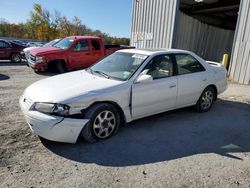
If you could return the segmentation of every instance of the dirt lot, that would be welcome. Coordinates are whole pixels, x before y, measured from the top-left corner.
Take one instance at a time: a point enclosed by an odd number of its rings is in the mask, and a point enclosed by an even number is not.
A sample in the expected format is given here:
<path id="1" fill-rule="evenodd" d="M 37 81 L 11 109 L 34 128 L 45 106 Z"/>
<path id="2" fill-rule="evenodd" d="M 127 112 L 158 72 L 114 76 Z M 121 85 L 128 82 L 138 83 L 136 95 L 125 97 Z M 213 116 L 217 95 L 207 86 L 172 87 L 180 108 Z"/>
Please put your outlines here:
<path id="1" fill-rule="evenodd" d="M 32 134 L 25 122 L 19 108 L 18 99 L 26 87 L 35 81 L 50 76 L 48 75 L 37 75 L 29 68 L 24 65 L 13 65 L 9 63 L 0 63 L 0 187 L 104 187 L 250 187 L 250 86 L 244 86 L 231 84 L 227 92 L 220 96 L 211 111 L 204 113 L 198 113 L 189 108 L 174 111 L 158 115 L 131 123 L 119 131 L 117 135 L 110 139 L 96 144 L 88 144 L 80 139 L 77 144 L 63 144 L 46 141 L 42 141 L 36 136 Z"/>

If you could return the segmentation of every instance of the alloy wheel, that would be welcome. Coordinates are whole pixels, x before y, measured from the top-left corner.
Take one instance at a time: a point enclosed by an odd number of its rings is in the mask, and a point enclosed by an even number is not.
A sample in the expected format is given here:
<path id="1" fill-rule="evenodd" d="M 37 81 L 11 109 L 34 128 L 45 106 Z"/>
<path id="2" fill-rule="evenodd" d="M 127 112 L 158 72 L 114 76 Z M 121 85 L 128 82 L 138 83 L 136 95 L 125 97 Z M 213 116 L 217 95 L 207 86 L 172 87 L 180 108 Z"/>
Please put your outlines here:
<path id="1" fill-rule="evenodd" d="M 205 110 L 209 109 L 213 102 L 213 97 L 214 99 L 213 92 L 209 90 L 207 90 L 203 95 L 201 99 L 201 105 L 204 110 Z"/>
<path id="2" fill-rule="evenodd" d="M 21 60 L 20 56 L 18 55 L 20 54 L 13 54 L 12 57 L 12 61 L 15 63 L 22 61 Z"/>
<path id="3" fill-rule="evenodd" d="M 96 117 L 93 124 L 93 129 L 95 136 L 101 139 L 105 139 L 106 138 L 112 134 L 115 128 L 116 123 L 116 119 L 114 113 L 108 110 L 107 110 L 100 112 Z"/>

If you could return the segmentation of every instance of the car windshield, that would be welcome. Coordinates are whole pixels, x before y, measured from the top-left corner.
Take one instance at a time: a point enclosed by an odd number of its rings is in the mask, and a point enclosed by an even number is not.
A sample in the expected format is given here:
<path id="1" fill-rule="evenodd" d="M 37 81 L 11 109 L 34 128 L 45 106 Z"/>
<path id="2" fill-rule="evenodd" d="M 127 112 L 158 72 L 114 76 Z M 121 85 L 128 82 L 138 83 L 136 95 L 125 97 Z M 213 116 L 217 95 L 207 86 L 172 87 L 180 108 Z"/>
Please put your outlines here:
<path id="1" fill-rule="evenodd" d="M 66 38 L 63 39 L 59 41 L 59 42 L 54 45 L 54 47 L 62 49 L 66 49 L 70 47 L 70 46 L 73 42 L 73 40 Z"/>
<path id="2" fill-rule="evenodd" d="M 144 61 L 144 60 L 149 56 L 140 54 L 132 53 L 120 52 L 116 52 L 111 55 L 105 58 L 94 65 L 88 69 L 91 73 L 100 75 L 101 76 L 108 78 L 120 80 L 124 81 L 129 79 Z"/>
<path id="3" fill-rule="evenodd" d="M 43 45 L 44 47 L 53 46 L 60 41 L 60 39 L 56 39 L 54 40 L 53 40 Z"/>

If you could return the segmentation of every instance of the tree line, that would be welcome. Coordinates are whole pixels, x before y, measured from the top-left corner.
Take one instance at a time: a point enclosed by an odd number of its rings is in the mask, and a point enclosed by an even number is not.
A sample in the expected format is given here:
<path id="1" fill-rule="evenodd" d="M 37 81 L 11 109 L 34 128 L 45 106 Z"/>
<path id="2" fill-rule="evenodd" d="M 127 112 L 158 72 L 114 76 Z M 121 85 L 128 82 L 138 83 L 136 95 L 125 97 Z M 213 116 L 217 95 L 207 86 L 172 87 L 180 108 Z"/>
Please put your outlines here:
<path id="1" fill-rule="evenodd" d="M 21 23 L 17 24 L 9 23 L 3 19 L 0 20 L 0 37 L 10 37 L 17 38 L 30 39 L 44 41 L 49 41 L 58 38 L 63 38 L 67 36 L 83 35 L 92 36 L 96 36 L 100 37 L 108 44 L 120 44 L 129 45 L 129 38 L 121 38 L 109 36 L 109 34 L 101 32 L 100 30 L 94 30 L 83 24 L 81 20 L 76 16 L 70 21 L 66 17 L 61 15 L 61 13 L 55 10 L 53 14 L 46 9 L 42 8 L 41 4 L 33 4 L 33 9 L 30 13 L 30 17 L 25 23 Z"/>

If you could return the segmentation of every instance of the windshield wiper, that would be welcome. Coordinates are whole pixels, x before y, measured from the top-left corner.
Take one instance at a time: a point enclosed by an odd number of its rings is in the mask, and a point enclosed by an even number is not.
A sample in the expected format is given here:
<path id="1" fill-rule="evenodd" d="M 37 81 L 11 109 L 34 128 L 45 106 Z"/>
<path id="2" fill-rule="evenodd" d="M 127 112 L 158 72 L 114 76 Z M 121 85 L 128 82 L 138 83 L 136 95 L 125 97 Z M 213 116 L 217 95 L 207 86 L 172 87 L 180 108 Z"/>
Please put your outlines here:
<path id="1" fill-rule="evenodd" d="M 109 79 L 111 77 L 105 73 L 101 71 L 94 71 L 90 69 L 92 73 L 93 72 L 103 76 L 104 77 Z"/>
<path id="2" fill-rule="evenodd" d="M 87 68 L 86 71 L 90 71 L 91 74 L 93 74 L 93 70 L 91 68 Z"/>

